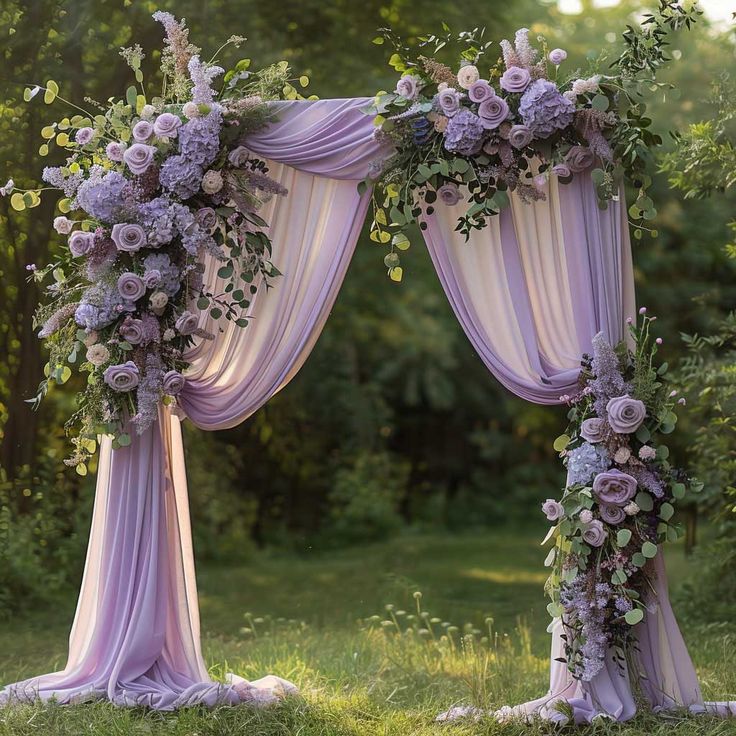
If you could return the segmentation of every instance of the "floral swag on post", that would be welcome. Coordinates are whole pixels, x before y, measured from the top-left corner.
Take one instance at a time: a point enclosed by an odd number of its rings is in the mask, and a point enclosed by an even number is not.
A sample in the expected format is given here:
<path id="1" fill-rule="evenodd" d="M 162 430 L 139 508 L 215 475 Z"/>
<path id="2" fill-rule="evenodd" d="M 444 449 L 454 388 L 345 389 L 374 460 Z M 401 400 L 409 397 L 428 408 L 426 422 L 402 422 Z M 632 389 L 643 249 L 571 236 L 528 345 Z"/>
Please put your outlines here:
<path id="1" fill-rule="evenodd" d="M 672 521 L 676 504 L 689 491 L 698 492 L 703 485 L 669 463 L 669 450 L 662 441 L 676 426 L 675 406 L 686 403 L 666 383 L 667 364 L 656 365 L 655 357 L 662 338 L 652 339 L 651 328 L 655 319 L 641 309 L 641 325 L 629 324 L 633 349 L 623 342 L 613 348 L 600 333 L 594 340 L 592 357 L 585 356 L 577 395 L 560 397 L 570 405 L 568 430 L 554 442 L 568 469 L 567 484 L 561 502 L 549 498 L 541 507 L 553 525 L 544 541 L 556 540 L 544 564 L 553 569 L 545 587 L 552 600 L 547 609 L 552 617 L 563 617 L 566 663 L 574 677 L 589 682 L 601 671 L 609 648 L 620 665 L 633 661 L 634 626 L 643 620 L 651 603 L 650 561 L 658 554 L 658 543 L 677 540 L 680 530 Z"/>
<path id="2" fill-rule="evenodd" d="M 36 407 L 53 383 L 66 383 L 74 370 L 86 375 L 86 387 L 79 395 L 77 412 L 67 421 L 67 430 L 76 430 L 74 454 L 65 462 L 86 475 L 88 458 L 95 452 L 97 434 L 113 434 L 115 447 L 130 445 L 129 423 L 141 434 L 156 420 L 159 402 L 171 403 L 184 386 L 187 364 L 184 354 L 195 338 L 214 338 L 198 326 L 203 312 L 215 319 L 224 317 L 244 329 L 251 297 L 262 284 L 267 289 L 279 272 L 270 261 L 271 244 L 257 211 L 270 197 L 288 192 L 268 175 L 266 165 L 240 144 L 244 137 L 265 125 L 271 117 L 265 100 L 298 94 L 288 82 L 289 67 L 284 61 L 257 72 L 248 71 L 249 60 L 242 61 L 226 74 L 219 94 L 211 87 L 224 68 L 201 61 L 198 48 L 189 43 L 187 27 L 168 13 L 157 12 L 153 17 L 163 24 L 167 36 L 161 64 L 162 94 L 148 102 L 144 93 L 140 46 L 121 50 L 141 89 L 129 86 L 125 100 L 116 100 L 97 114 L 83 112 L 43 128 L 41 154 L 46 156 L 52 143 L 71 152 L 64 166 L 44 169 L 43 180 L 64 193 L 57 207 L 66 214 L 54 219 L 55 230 L 69 239 L 59 258 L 41 270 L 31 264 L 32 278 L 41 282 L 51 273 L 54 282 L 46 288 L 47 302 L 38 308 L 36 319 L 50 352 L 46 375 L 32 404 Z M 218 276 L 226 283 L 221 293 L 210 293 L 203 285 L 203 254 L 211 254 L 219 263 Z M 16 190 L 11 199 L 16 210 L 38 205 L 41 190 Z M 50 80 L 45 87 L 27 88 L 24 97 L 29 102 L 42 88 L 47 104 L 59 97 L 57 84 Z M 244 39 L 235 35 L 222 46 L 239 45 Z"/>
<path id="3" fill-rule="evenodd" d="M 595 184 L 601 209 L 618 197 L 623 179 L 639 192 L 629 213 L 637 240 L 645 229 L 656 237 L 656 231 L 645 225 L 657 215 L 648 191 L 651 150 L 662 144 L 662 138 L 649 130 L 652 120 L 646 116 L 645 94 L 670 85 L 655 80 L 656 71 L 669 60 L 665 53 L 667 32 L 694 24 L 700 12 L 695 5 L 689 10 L 670 0 L 661 0 L 657 14 L 644 13 L 641 32 L 630 28 L 623 35 L 624 51 L 610 66 L 616 74 L 594 73 L 581 78 L 579 70 L 566 77 L 561 70 L 568 54 L 561 48 L 548 49 L 546 38 L 538 37 L 542 49 L 533 46 L 526 27 L 516 31 L 514 43 L 501 41 L 501 56 L 487 61 L 492 42 L 483 41 L 485 28 L 452 35 L 445 24 L 445 34 L 420 37 L 418 50 L 410 47 L 388 27 L 373 43 L 392 45 L 391 67 L 402 74 L 393 92 L 379 91 L 366 111 L 375 117 L 377 139 L 394 145 L 395 154 L 386 161 L 377 161 L 363 188 L 373 187 L 372 241 L 390 248 L 383 261 L 392 280 L 401 281 L 403 274 L 399 252 L 410 248 L 409 227 L 417 222 L 423 231 L 427 226 L 422 217 L 433 213 L 435 205 L 453 206 L 467 199 L 466 212 L 458 218 L 457 229 L 467 239 L 509 204 L 508 192 L 516 192 L 525 203 L 545 199 L 544 186 L 551 173 L 563 184 L 588 170 Z M 457 72 L 436 58 L 441 49 L 459 47 L 460 65 Z"/>

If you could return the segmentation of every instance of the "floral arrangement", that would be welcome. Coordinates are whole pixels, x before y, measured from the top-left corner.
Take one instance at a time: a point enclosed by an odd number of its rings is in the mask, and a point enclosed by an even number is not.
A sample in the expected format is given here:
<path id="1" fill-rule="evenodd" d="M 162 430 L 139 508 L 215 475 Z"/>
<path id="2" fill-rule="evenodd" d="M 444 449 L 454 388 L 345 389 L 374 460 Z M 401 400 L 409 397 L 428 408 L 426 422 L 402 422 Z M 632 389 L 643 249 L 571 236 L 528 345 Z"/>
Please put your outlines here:
<path id="1" fill-rule="evenodd" d="M 686 10 L 677 1 L 661 0 L 658 13 L 644 15 L 640 29 L 629 28 L 623 35 L 625 50 L 611 66 L 618 68 L 615 76 L 597 73 L 584 77 L 562 74 L 567 52 L 560 48 L 549 49 L 543 36 L 535 47 L 526 28 L 516 31 L 514 42 L 500 41 L 501 55 L 487 62 L 491 42 L 483 42 L 484 28 L 453 37 L 446 25 L 444 34 L 421 37 L 417 50 L 407 45 L 388 28 L 374 42 L 392 44 L 394 51 L 389 64 L 402 74 L 393 92 L 380 91 L 365 112 L 375 117 L 377 138 L 394 146 L 395 154 L 384 162 L 376 162 L 363 188 L 374 185 L 371 239 L 390 248 L 384 259 L 390 277 L 399 282 L 403 274 L 399 252 L 409 247 L 408 227 L 417 222 L 425 230 L 424 215 L 432 215 L 435 205 L 451 206 L 467 200 L 466 213 L 458 218 L 457 230 L 467 238 L 474 229 L 481 229 L 508 204 L 508 192 L 514 191 L 526 202 L 545 198 L 545 180 L 553 173 L 563 185 L 582 172 L 590 172 L 602 207 L 617 197 L 623 177 L 639 190 L 636 201 L 629 211 L 637 239 L 646 228 L 645 223 L 657 215 L 651 199 L 647 195 L 649 150 L 662 143 L 661 137 L 651 132 L 642 99 L 643 91 L 668 86 L 655 81 L 654 72 L 668 60 L 664 52 L 666 31 L 692 25 L 699 13 L 696 7 Z M 461 46 L 459 69 L 440 62 L 437 57 L 440 49 Z"/>
<path id="2" fill-rule="evenodd" d="M 669 451 L 663 440 L 677 425 L 676 407 L 686 402 L 666 385 L 667 364 L 656 365 L 655 358 L 661 339 L 651 337 L 653 318 L 642 307 L 640 324 L 630 323 L 631 344 L 610 345 L 600 333 L 593 339 L 593 357 L 585 356 L 577 395 L 560 397 L 570 405 L 568 431 L 554 442 L 568 470 L 567 484 L 560 502 L 549 498 L 541 507 L 552 526 L 545 541 L 556 540 L 545 563 L 553 569 L 546 586 L 552 601 L 547 608 L 552 617 L 561 616 L 565 628 L 566 662 L 574 676 L 588 682 L 602 669 L 607 650 L 612 647 L 622 662 L 632 638 L 632 628 L 646 616 L 652 571 L 649 561 L 658 553 L 658 543 L 677 540 L 679 531 L 672 521 L 676 504 L 689 490 L 698 491 L 703 486 L 669 463 Z"/>
<path id="3" fill-rule="evenodd" d="M 162 92 L 148 101 L 143 83 L 141 46 L 121 50 L 140 87 L 130 86 L 124 99 L 112 99 L 107 106 L 88 101 L 98 112 L 89 112 L 60 97 L 57 83 L 25 89 L 26 102 L 43 90 L 45 103 L 63 99 L 79 113 L 43 128 L 40 155 L 47 155 L 53 143 L 68 154 L 64 165 L 44 169 L 43 179 L 62 194 L 53 228 L 68 239 L 58 258 L 42 269 L 30 264 L 31 277 L 39 282 L 53 276 L 35 318 L 50 352 L 46 375 L 32 404 L 36 407 L 53 383 L 66 383 L 74 370 L 86 376 L 86 385 L 78 397 L 78 408 L 66 425 L 67 431 L 76 430 L 74 453 L 66 462 L 84 476 L 98 433 L 114 435 L 114 448 L 130 444 L 129 426 L 142 434 L 157 418 L 159 402 L 172 403 L 185 385 L 186 350 L 196 339 L 214 338 L 200 327 L 204 312 L 246 328 L 249 301 L 260 286 L 268 287 L 279 274 L 270 259 L 272 246 L 257 211 L 270 197 L 287 193 L 269 174 L 265 164 L 243 146 L 244 137 L 268 123 L 268 98 L 299 96 L 288 81 L 289 69 L 285 61 L 254 73 L 244 59 L 226 74 L 218 92 L 212 86 L 225 69 L 200 59 L 200 50 L 190 42 L 188 28 L 169 13 L 158 12 L 153 15 L 165 28 L 165 44 L 161 58 Z M 10 182 L 4 189 L 16 209 L 38 206 L 43 189 L 22 190 Z M 222 292 L 210 293 L 203 282 L 205 253 L 219 261 L 218 276 L 226 282 Z M 240 45 L 245 39 L 234 35 L 221 48 Z"/>

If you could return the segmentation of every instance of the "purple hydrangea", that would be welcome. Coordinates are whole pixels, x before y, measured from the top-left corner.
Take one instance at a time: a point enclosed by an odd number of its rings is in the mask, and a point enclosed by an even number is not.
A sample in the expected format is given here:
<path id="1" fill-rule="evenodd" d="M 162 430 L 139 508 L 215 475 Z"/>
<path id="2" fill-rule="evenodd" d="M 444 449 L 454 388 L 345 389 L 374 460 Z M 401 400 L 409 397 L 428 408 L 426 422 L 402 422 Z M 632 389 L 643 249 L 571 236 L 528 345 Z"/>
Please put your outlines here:
<path id="1" fill-rule="evenodd" d="M 72 173 L 66 176 L 60 167 L 44 167 L 42 174 L 42 179 L 53 187 L 61 189 L 67 198 L 73 198 L 81 184 L 85 181 L 82 172 Z"/>
<path id="2" fill-rule="evenodd" d="M 179 153 L 190 162 L 198 165 L 204 169 L 210 165 L 218 155 L 220 148 L 219 136 L 222 119 L 221 113 L 218 109 L 214 109 L 208 115 L 191 119 L 179 129 Z"/>
<path id="3" fill-rule="evenodd" d="M 462 108 L 455 115 L 450 118 L 445 132 L 444 145 L 447 150 L 465 155 L 473 155 L 480 150 L 485 130 L 479 117 L 466 108 Z"/>
<path id="4" fill-rule="evenodd" d="M 159 180 L 163 188 L 174 193 L 183 200 L 189 199 L 200 190 L 203 174 L 203 169 L 199 164 L 182 155 L 169 157 L 163 164 L 159 173 Z"/>
<path id="5" fill-rule="evenodd" d="M 138 220 L 146 231 L 148 247 L 157 247 L 168 244 L 177 236 L 184 232 L 192 223 L 194 218 L 190 210 L 186 206 L 172 201 L 166 196 L 162 196 L 141 205 L 138 211 Z"/>
<path id="6" fill-rule="evenodd" d="M 143 264 L 147 273 L 154 270 L 160 272 L 160 282 L 158 288 L 165 292 L 168 296 L 172 297 L 179 291 L 181 284 L 182 276 L 176 265 L 172 263 L 170 257 L 165 253 L 153 253 L 144 259 Z"/>
<path id="7" fill-rule="evenodd" d="M 111 324 L 119 317 L 120 313 L 131 308 L 129 303 L 124 300 L 117 290 L 116 285 L 100 282 L 87 290 L 75 312 L 75 321 L 79 326 L 89 330 L 99 330 Z"/>
<path id="8" fill-rule="evenodd" d="M 545 138 L 550 136 L 556 131 L 567 127 L 573 122 L 574 110 L 574 104 L 560 93 L 558 88 L 553 82 L 543 79 L 538 79 L 531 83 L 522 96 L 520 102 L 519 111 L 524 123 L 537 138 Z"/>
<path id="9" fill-rule="evenodd" d="M 80 185 L 76 193 L 77 204 L 93 218 L 106 223 L 113 223 L 120 219 L 127 207 L 126 190 L 128 183 L 124 176 L 116 171 L 111 171 L 101 176 L 99 171 L 91 170 L 92 176 Z"/>

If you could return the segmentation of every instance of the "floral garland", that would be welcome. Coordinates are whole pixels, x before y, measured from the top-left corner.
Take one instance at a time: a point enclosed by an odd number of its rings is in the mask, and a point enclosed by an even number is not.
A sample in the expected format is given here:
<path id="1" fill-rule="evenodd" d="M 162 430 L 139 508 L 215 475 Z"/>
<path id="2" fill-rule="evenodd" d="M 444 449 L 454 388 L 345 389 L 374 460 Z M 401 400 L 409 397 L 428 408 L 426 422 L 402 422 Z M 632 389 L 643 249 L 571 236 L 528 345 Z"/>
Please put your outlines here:
<path id="1" fill-rule="evenodd" d="M 390 65 L 402 74 L 393 92 L 380 91 L 365 112 L 375 117 L 377 139 L 393 146 L 396 152 L 388 160 L 375 163 L 361 190 L 373 187 L 372 241 L 390 248 L 384 259 L 390 278 L 400 282 L 403 274 L 399 252 L 410 248 L 409 227 L 418 221 L 421 229 L 427 229 L 422 217 L 433 213 L 436 202 L 449 207 L 467 199 L 466 213 L 458 218 L 457 230 L 468 239 L 473 230 L 481 229 L 509 203 L 508 192 L 515 191 L 526 203 L 545 198 L 545 182 L 552 173 L 565 185 L 577 174 L 589 171 L 597 190 L 600 206 L 617 199 L 622 178 L 638 189 L 638 197 L 629 210 L 637 240 L 646 229 L 655 237 L 657 232 L 645 225 L 657 215 L 648 195 L 650 150 L 663 143 L 660 136 L 651 132 L 643 99 L 644 91 L 669 86 L 655 81 L 655 71 L 670 59 L 664 54 L 666 31 L 691 26 L 701 12 L 695 7 L 687 10 L 672 0 L 661 0 L 658 13 L 644 15 L 640 29 L 629 28 L 623 35 L 625 50 L 612 65 L 618 69 L 617 75 L 563 76 L 560 69 L 568 55 L 562 48 L 548 49 L 546 39 L 539 35 L 540 49 L 531 44 L 528 28 L 518 29 L 513 43 L 501 40 L 502 57 L 485 62 L 491 43 L 483 41 L 483 29 L 452 36 L 445 25 L 445 35 L 420 37 L 418 53 L 387 28 L 373 43 L 393 45 Z M 453 44 L 462 46 L 458 72 L 435 58 L 440 50 Z"/>
<path id="2" fill-rule="evenodd" d="M 575 677 L 588 682 L 602 669 L 607 650 L 613 647 L 616 660 L 622 664 L 633 638 L 633 629 L 646 615 L 653 571 L 649 561 L 658 554 L 658 543 L 677 540 L 680 531 L 672 521 L 676 504 L 689 490 L 697 492 L 703 485 L 669 463 L 669 451 L 663 440 L 676 426 L 675 408 L 686 403 L 666 384 L 667 363 L 656 366 L 655 357 L 662 338 L 651 337 L 652 318 L 641 308 L 641 324 L 630 323 L 631 349 L 623 342 L 613 348 L 600 333 L 593 340 L 593 355 L 584 357 L 579 391 L 574 397 L 560 397 L 570 405 L 568 431 L 554 442 L 567 468 L 567 483 L 561 502 L 549 498 L 541 507 L 553 525 L 544 541 L 556 540 L 544 564 L 553 569 L 545 587 L 552 600 L 547 609 L 552 617 L 563 617 L 567 666 Z"/>
<path id="3" fill-rule="evenodd" d="M 45 168 L 42 179 L 63 193 L 53 228 L 69 238 L 58 259 L 42 269 L 30 264 L 31 277 L 40 283 L 51 273 L 54 282 L 45 289 L 47 300 L 37 310 L 36 322 L 51 354 L 34 404 L 36 408 L 53 383 L 64 384 L 75 370 L 86 377 L 85 389 L 78 395 L 78 409 L 66 424 L 67 431 L 75 430 L 75 451 L 66 462 L 84 476 L 99 433 L 114 435 L 113 448 L 130 444 L 129 425 L 141 434 L 156 421 L 160 402 L 171 403 L 185 385 L 186 349 L 198 338 L 214 338 L 199 326 L 204 312 L 216 321 L 223 317 L 239 327 L 247 327 L 249 303 L 261 284 L 267 289 L 279 273 L 271 261 L 271 244 L 257 211 L 270 197 L 288 192 L 268 175 L 267 167 L 241 144 L 246 135 L 268 123 L 267 98 L 299 96 L 288 81 L 289 67 L 284 61 L 257 72 L 249 71 L 249 60 L 241 61 L 225 75 L 223 87 L 217 94 L 211 85 L 225 69 L 200 59 L 200 50 L 189 42 L 187 27 L 168 13 L 158 12 L 152 16 L 164 26 L 166 37 L 161 61 L 162 93 L 148 102 L 140 64 L 144 55 L 139 45 L 121 50 L 140 87 L 130 86 L 124 100 L 114 100 L 94 115 L 61 98 L 56 82 L 25 90 L 26 102 L 43 90 L 46 104 L 58 98 L 82 112 L 42 129 L 41 155 L 48 154 L 51 143 L 71 153 L 63 166 Z M 22 190 L 9 183 L 4 190 L 16 210 L 38 206 L 43 189 Z M 226 284 L 220 293 L 211 293 L 203 283 L 205 253 L 219 261 L 218 275 Z M 234 35 L 222 47 L 239 44 L 246 39 Z"/>

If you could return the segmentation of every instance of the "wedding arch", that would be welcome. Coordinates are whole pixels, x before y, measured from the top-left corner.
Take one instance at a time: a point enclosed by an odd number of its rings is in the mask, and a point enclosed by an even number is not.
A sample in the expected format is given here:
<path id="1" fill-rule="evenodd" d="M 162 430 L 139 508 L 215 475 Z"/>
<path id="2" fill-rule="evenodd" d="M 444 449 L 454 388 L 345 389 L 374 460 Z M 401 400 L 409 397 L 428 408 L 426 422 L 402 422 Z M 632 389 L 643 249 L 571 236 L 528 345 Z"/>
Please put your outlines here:
<path id="1" fill-rule="evenodd" d="M 2 702 L 53 698 L 63 704 L 95 699 L 167 710 L 198 704 L 267 703 L 296 689 L 274 675 L 252 683 L 232 674 L 224 684 L 210 680 L 202 655 L 181 423 L 184 418 L 203 430 L 225 429 L 243 422 L 290 382 L 309 356 L 331 312 L 371 203 L 372 191 L 363 182 L 395 152 L 391 138 L 376 134 L 374 115 L 365 115 L 374 98 L 281 101 L 269 103 L 268 123 L 239 137 L 233 168 L 253 154 L 266 163 L 257 180 L 277 194 L 261 210 L 271 263 L 260 262 L 253 284 L 278 276 L 276 288 L 254 288 L 237 319 L 224 320 L 220 308 L 201 310 L 190 329 L 191 313 L 176 314 L 176 330 L 189 338 L 184 379 L 172 370 L 163 377 L 176 401 L 155 402 L 157 416 L 139 432 L 101 439 L 94 510 L 85 568 L 65 669 L 7 686 L 0 694 Z M 629 323 L 636 313 L 627 210 L 622 190 L 617 189 L 603 209 L 592 161 L 584 157 L 575 171 L 563 167 L 535 180 L 535 197 L 521 189 L 507 188 L 508 207 L 464 233 L 456 225 L 467 210 L 452 191 L 440 207 L 424 206 L 416 215 L 439 280 L 463 329 L 491 374 L 515 395 L 539 404 L 555 404 L 596 392 L 580 393 L 581 357 L 594 353 L 593 376 L 613 346 L 626 338 Z M 694 668 L 672 613 L 661 551 L 645 540 L 643 562 L 617 574 L 624 578 L 645 567 L 651 587 L 632 610 L 648 613 L 630 617 L 636 654 L 627 661 L 613 645 L 602 650 L 595 673 L 575 677 L 568 660 L 570 616 L 553 606 L 550 692 L 536 701 L 502 709 L 496 715 L 589 721 L 601 715 L 624 721 L 635 714 L 634 681 L 638 682 L 653 709 L 680 707 L 723 714 L 736 713 L 736 704 L 703 702 Z M 156 134 L 169 146 L 182 120 L 161 111 L 153 125 L 141 114 L 134 140 L 150 141 L 107 151 L 111 161 L 121 160 L 143 182 Z M 187 138 L 190 144 L 203 130 L 216 104 L 206 95 L 211 75 L 189 60 L 195 93 Z M 219 254 L 199 249 L 202 300 L 227 293 L 232 273 Z M 549 508 L 550 520 L 591 512 L 579 529 L 594 549 L 606 531 L 594 514 L 588 480 L 569 486 L 591 500 L 574 507 Z M 619 417 L 609 403 L 608 421 L 618 438 L 643 426 L 636 401 L 626 395 L 623 381 L 611 400 L 628 399 Z M 633 476 L 613 468 L 608 489 L 594 489 L 602 513 L 621 514 L 634 495 L 604 503 L 606 493 L 628 492 Z M 126 271 L 116 284 L 134 302 L 162 275 L 159 267 L 140 276 Z M 120 252 L 136 255 L 145 225 L 121 225 L 119 215 L 111 235 Z M 106 370 L 105 381 L 116 390 L 138 385 L 138 364 L 133 360 Z M 132 355 L 147 322 L 128 313 L 117 327 Z M 593 431 L 604 432 L 603 418 L 587 415 L 580 432 L 595 455 Z M 75 258 L 90 254 L 99 242 L 84 234 L 69 244 Z M 101 205 L 82 184 L 76 197 L 88 213 Z M 646 466 L 627 457 L 617 465 L 637 468 L 644 488 Z M 116 185 L 109 173 L 96 172 L 95 184 Z M 185 185 L 182 171 L 171 179 L 171 192 Z M 93 134 L 77 134 L 77 144 L 87 146 Z M 203 166 L 196 186 L 209 190 Z M 180 236 L 184 240 L 194 232 L 190 222 Z M 632 534 L 616 537 L 624 549 Z M 468 711 L 454 709 L 442 717 L 451 718 Z M 244 237 L 258 232 L 252 219 Z M 213 174 L 211 195 L 221 191 Z M 666 521 L 662 500 L 657 500 L 661 520 Z M 572 447 L 568 436 L 559 449 Z"/>

